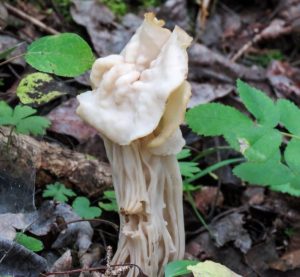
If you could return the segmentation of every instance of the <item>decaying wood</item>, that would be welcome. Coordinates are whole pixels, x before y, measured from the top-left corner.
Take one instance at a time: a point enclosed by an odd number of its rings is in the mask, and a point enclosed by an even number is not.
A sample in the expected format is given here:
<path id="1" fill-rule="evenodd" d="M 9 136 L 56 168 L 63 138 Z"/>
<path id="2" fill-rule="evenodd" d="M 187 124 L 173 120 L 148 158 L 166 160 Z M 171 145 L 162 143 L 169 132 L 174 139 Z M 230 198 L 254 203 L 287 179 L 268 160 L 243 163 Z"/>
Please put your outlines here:
<path id="1" fill-rule="evenodd" d="M 88 196 L 95 196 L 100 194 L 104 190 L 113 185 L 112 184 L 111 170 L 109 164 L 90 158 L 86 155 L 60 146 L 56 144 L 43 141 L 39 141 L 29 136 L 21 135 L 13 135 L 11 142 L 12 144 L 9 151 L 16 151 L 17 148 L 22 153 L 27 151 L 32 158 L 33 166 L 37 171 L 37 184 L 43 184 L 58 180 L 69 184 L 69 185 L 78 189 Z M 9 131 L 7 128 L 0 128 L 0 145 L 6 144 Z"/>

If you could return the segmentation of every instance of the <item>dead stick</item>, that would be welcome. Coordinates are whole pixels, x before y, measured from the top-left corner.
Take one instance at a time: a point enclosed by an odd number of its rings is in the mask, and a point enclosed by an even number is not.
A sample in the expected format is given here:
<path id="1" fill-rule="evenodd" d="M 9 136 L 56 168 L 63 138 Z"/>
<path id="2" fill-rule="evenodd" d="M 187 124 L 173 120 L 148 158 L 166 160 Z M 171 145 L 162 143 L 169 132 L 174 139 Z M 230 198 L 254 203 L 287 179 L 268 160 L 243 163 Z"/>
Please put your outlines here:
<path id="1" fill-rule="evenodd" d="M 11 4 L 4 3 L 5 6 L 8 10 L 16 15 L 21 18 L 30 22 L 36 26 L 50 34 L 55 35 L 60 33 L 54 29 L 50 27 L 49 27 L 42 22 L 35 18 L 25 13 L 17 8 L 10 5 Z"/>

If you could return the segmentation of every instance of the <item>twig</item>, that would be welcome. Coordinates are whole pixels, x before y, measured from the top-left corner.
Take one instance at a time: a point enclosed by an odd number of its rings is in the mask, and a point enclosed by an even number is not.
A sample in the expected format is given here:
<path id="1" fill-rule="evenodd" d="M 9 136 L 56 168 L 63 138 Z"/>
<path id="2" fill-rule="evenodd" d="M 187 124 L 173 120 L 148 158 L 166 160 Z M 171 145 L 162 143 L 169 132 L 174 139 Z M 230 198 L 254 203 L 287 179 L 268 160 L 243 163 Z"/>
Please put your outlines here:
<path id="1" fill-rule="evenodd" d="M 60 33 L 56 30 L 50 27 L 49 27 L 39 20 L 25 13 L 17 8 L 10 5 L 11 4 L 4 3 L 4 5 L 8 10 L 16 15 L 21 18 L 30 22 L 36 26 L 50 34 L 55 35 Z"/>
<path id="2" fill-rule="evenodd" d="M 101 271 L 105 271 L 107 267 L 105 266 L 101 266 L 100 267 L 90 268 L 80 269 L 68 270 L 68 271 L 52 272 L 42 273 L 39 275 L 43 276 L 58 275 L 65 274 L 80 273 L 84 272 Z M 140 267 L 134 264 L 122 264 L 120 265 L 111 265 L 111 267 L 115 268 L 127 266 L 131 267 L 135 267 L 141 272 L 139 273 L 143 273 L 143 272 Z M 139 274 L 141 275 L 139 276 L 147 276 L 145 275 Z"/>
<path id="3" fill-rule="evenodd" d="M 233 62 L 235 62 L 243 55 L 255 44 L 262 38 L 262 34 L 260 33 L 258 34 L 256 34 L 252 39 L 242 46 L 236 54 L 232 57 L 230 61 Z"/>
<path id="4" fill-rule="evenodd" d="M 64 223 L 68 225 L 69 224 L 80 222 L 86 222 L 84 221 L 93 222 L 97 222 L 106 224 L 112 226 L 117 232 L 118 230 L 119 229 L 117 225 L 109 221 L 101 219 L 78 219 L 80 220 L 75 220 Z"/>
<path id="5" fill-rule="evenodd" d="M 23 53 L 18 55 L 17 55 L 10 58 L 0 63 L 0 66 L 2 66 L 18 58 L 22 57 L 27 53 Z"/>

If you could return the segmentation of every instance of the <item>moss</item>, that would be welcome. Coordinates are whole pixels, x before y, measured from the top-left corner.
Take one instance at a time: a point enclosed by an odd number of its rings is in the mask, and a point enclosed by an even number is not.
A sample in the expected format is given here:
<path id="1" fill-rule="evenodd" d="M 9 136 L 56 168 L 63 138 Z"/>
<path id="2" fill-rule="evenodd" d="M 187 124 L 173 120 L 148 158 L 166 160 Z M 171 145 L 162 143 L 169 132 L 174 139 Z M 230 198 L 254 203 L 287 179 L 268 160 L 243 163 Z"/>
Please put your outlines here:
<path id="1" fill-rule="evenodd" d="M 128 10 L 128 6 L 126 2 L 122 0 L 100 0 L 100 2 L 106 5 L 115 15 L 122 16 L 126 14 Z"/>
<path id="2" fill-rule="evenodd" d="M 155 7 L 160 5 L 162 1 L 160 0 L 141 0 L 141 4 L 142 6 L 147 8 L 148 7 Z"/>

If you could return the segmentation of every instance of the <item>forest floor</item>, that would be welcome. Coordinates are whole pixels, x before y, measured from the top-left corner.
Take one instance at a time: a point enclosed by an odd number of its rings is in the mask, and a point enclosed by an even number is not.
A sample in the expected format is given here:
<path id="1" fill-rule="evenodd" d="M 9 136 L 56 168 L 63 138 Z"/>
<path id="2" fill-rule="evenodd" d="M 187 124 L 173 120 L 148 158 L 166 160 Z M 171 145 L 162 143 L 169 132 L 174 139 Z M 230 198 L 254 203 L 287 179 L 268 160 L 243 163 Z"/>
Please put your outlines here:
<path id="1" fill-rule="evenodd" d="M 7 63 L 0 66 L 0 99 L 14 107 L 20 103 L 15 91 L 23 77 L 36 71 L 22 58 L 9 60 L 14 56 L 22 54 L 30 43 L 43 36 L 66 32 L 77 33 L 88 42 L 97 57 L 119 53 L 140 24 L 146 11 L 151 11 L 166 22 L 166 27 L 172 29 L 177 24 L 195 38 L 189 50 L 189 80 L 192 86 L 192 96 L 188 108 L 214 101 L 235 107 L 247 114 L 236 92 L 235 83 L 239 78 L 260 89 L 273 99 L 286 98 L 300 105 L 300 0 L 241 1 L 233 0 L 198 1 L 177 0 L 155 1 L 145 0 L 119 1 L 99 1 L 53 0 L 5 0 L 0 3 L 0 58 Z M 106 266 L 107 246 L 111 245 L 115 249 L 117 245 L 119 221 L 116 202 L 112 186 L 111 173 L 103 143 L 95 130 L 83 123 L 75 113 L 78 104 L 75 96 L 90 89 L 88 73 L 76 78 L 61 78 L 56 76 L 51 84 L 45 85 L 44 90 L 48 92 L 58 88 L 64 92 L 52 101 L 34 107 L 52 123 L 43 137 L 16 136 L 14 140 L 20 147 L 20 152 L 8 154 L 17 156 L 9 170 L 0 163 L 0 276 L 13 269 L 16 276 L 33 276 L 48 267 L 50 271 L 66 271 L 78 268 L 85 269 Z M 184 192 L 184 202 L 186 241 L 186 259 L 210 259 L 223 264 L 243 276 L 254 277 L 300 276 L 300 200 L 295 197 L 243 182 L 232 173 L 232 165 L 227 165 L 196 180 Z M 187 176 L 224 160 L 239 157 L 238 153 L 227 149 L 225 139 L 197 136 L 185 124 L 182 129 L 191 156 L 184 161 L 188 163 Z M 16 236 L 16 228 L 19 236 L 25 234 L 39 241 L 18 238 L 21 242 L 38 248 L 35 253 L 30 250 L 24 252 L 17 248 L 13 251 L 11 241 Z M 74 204 L 76 199 L 81 201 L 81 217 L 95 218 L 91 221 L 70 223 L 80 219 Z M 38 211 L 35 215 L 25 215 L 19 210 L 31 210 L 33 198 Z M 0 134 L 0 147 L 5 144 L 7 131 L 4 127 Z M 5 54 L 5 50 L 16 47 L 15 51 Z M 17 186 L 21 183 L 25 185 L 22 189 Z M 202 219 L 208 227 L 203 226 Z M 3 150 L 0 156 L 5 157 Z M 189 164 L 192 160 L 196 165 Z"/>

